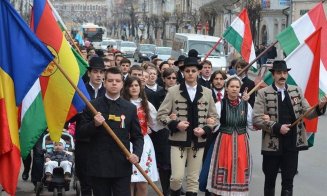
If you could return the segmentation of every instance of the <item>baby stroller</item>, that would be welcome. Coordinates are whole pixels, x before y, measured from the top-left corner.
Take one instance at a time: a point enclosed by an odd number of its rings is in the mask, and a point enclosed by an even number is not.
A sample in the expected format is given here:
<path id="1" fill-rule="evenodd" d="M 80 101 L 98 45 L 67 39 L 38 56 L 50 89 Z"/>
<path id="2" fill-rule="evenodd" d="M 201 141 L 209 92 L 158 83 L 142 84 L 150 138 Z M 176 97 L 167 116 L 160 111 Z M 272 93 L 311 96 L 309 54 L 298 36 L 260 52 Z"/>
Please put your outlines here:
<path id="1" fill-rule="evenodd" d="M 64 180 L 64 170 L 60 167 L 56 167 L 58 168 L 54 168 L 51 182 L 47 183 L 46 180 L 44 172 L 43 175 L 41 182 L 37 182 L 36 189 L 36 196 L 40 195 L 41 191 L 42 191 L 43 187 L 47 187 L 48 191 L 53 193 L 54 196 L 60 195 L 64 196 L 66 191 L 70 191 L 70 182 Z M 61 137 L 66 143 L 64 147 L 65 151 L 70 154 L 73 155 L 73 151 L 75 148 L 75 144 L 73 138 L 69 133 L 64 130 Z M 45 152 L 52 152 L 52 151 L 54 147 L 53 142 L 51 141 L 49 133 L 43 137 L 42 148 Z M 76 191 L 76 195 L 80 195 L 81 188 L 78 179 L 75 177 L 74 172 L 74 164 L 72 167 L 73 185 L 73 187 Z"/>

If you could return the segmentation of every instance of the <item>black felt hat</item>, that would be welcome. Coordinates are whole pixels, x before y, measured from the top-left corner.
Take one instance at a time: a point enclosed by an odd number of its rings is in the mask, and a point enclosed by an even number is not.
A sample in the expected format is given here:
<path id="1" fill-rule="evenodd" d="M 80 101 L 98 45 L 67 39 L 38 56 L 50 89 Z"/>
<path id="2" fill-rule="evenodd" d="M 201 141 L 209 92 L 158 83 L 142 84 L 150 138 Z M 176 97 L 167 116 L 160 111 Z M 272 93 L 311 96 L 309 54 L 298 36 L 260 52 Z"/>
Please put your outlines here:
<path id="1" fill-rule="evenodd" d="M 89 64 L 88 70 L 97 69 L 104 70 L 105 68 L 104 62 L 102 58 L 100 57 L 94 57 L 90 59 Z"/>
<path id="2" fill-rule="evenodd" d="M 181 54 L 178 58 L 178 60 L 173 63 L 175 64 L 173 65 L 178 66 L 178 63 L 185 60 L 186 56 L 182 55 Z"/>
<path id="3" fill-rule="evenodd" d="M 268 70 L 272 72 L 277 71 L 289 71 L 292 69 L 288 68 L 287 67 L 286 62 L 283 60 L 275 60 L 273 63 L 273 67 L 270 69 Z"/>
<path id="4" fill-rule="evenodd" d="M 191 49 L 188 53 L 188 57 L 194 57 L 198 59 L 201 59 L 201 57 L 198 57 L 198 51 L 194 49 Z"/>
<path id="5" fill-rule="evenodd" d="M 183 70 L 187 67 L 189 67 L 194 66 L 198 68 L 198 70 L 201 70 L 202 69 L 202 65 L 200 64 L 199 63 L 197 58 L 195 57 L 189 57 L 184 60 L 184 65 L 179 68 L 182 70 Z"/>

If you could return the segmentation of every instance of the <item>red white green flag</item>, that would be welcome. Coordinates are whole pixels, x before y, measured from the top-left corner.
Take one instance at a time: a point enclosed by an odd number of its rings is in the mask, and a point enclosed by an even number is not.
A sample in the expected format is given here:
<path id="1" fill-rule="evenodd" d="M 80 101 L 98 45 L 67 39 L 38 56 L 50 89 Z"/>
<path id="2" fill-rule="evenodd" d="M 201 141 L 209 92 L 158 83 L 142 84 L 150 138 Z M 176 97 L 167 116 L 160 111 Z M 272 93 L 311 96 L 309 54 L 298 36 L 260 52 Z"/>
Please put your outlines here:
<path id="1" fill-rule="evenodd" d="M 254 46 L 252 36 L 249 18 L 248 19 L 248 14 L 246 9 L 243 9 L 239 15 L 231 24 L 224 33 L 223 38 L 229 43 L 239 52 L 244 60 L 249 63 L 255 59 L 256 58 Z M 256 63 L 255 63 L 251 66 L 256 69 Z"/>
<path id="2" fill-rule="evenodd" d="M 287 83 L 299 86 L 302 90 L 305 97 L 311 106 L 317 104 L 319 100 L 319 82 L 320 56 L 321 46 L 320 48 L 321 40 L 321 28 L 312 34 L 289 55 L 285 60 L 288 68 L 292 68 L 290 69 L 288 78 Z M 318 119 L 316 118 L 312 120 L 305 120 L 307 132 L 317 132 L 317 127 Z M 270 84 L 273 82 L 272 75 L 269 73 L 265 78 L 265 83 Z"/>
<path id="3" fill-rule="evenodd" d="M 279 34 L 277 35 L 277 39 L 282 48 L 287 55 L 294 51 L 296 47 L 305 42 L 308 37 L 319 28 L 323 27 L 321 31 L 321 51 L 326 51 L 327 51 L 327 30 L 326 17 L 322 3 L 319 3 L 297 20 L 294 22 L 287 28 Z M 327 52 L 322 52 L 321 55 L 320 71 L 320 75 L 327 75 Z M 321 77 L 319 82 L 320 92 L 321 95 L 327 93 L 327 77 Z"/>

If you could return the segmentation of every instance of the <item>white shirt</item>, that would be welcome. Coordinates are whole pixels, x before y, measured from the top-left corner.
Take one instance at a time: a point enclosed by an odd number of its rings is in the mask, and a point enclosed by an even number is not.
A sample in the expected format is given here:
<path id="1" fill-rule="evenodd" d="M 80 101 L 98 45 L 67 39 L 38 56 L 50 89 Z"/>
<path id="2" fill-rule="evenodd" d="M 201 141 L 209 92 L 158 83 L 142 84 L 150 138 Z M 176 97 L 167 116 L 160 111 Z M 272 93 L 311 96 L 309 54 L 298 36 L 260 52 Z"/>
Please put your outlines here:
<path id="1" fill-rule="evenodd" d="M 125 81 L 128 75 L 128 73 L 127 73 L 123 75 L 124 79 Z"/>
<path id="2" fill-rule="evenodd" d="M 147 84 L 146 85 L 148 88 L 156 92 L 157 90 L 157 86 L 158 86 L 155 82 L 155 84 L 151 86 Z"/>
<path id="3" fill-rule="evenodd" d="M 225 91 L 223 87 L 220 91 L 221 95 L 222 95 L 221 99 L 225 98 L 224 97 Z M 214 88 L 213 87 L 216 98 L 217 96 L 218 91 Z"/>
<path id="4" fill-rule="evenodd" d="M 109 96 L 106 92 L 105 97 L 108 98 L 110 100 L 114 101 L 118 99 L 120 96 L 119 94 L 118 97 L 112 98 L 114 97 Z"/>
<path id="5" fill-rule="evenodd" d="M 204 78 L 206 77 L 201 76 L 202 79 L 206 81 L 209 81 L 210 80 L 210 76 L 209 78 Z"/>
<path id="6" fill-rule="evenodd" d="M 94 95 L 96 99 L 97 97 L 97 95 L 99 90 L 102 86 L 102 82 L 98 88 L 95 88 L 90 81 L 89 84 L 93 89 L 95 91 L 95 95 Z"/>
<path id="7" fill-rule="evenodd" d="M 189 85 L 185 83 L 186 84 L 186 88 L 189 95 L 191 101 L 193 102 L 193 100 L 194 100 L 197 88 L 197 85 L 193 86 L 195 87 L 189 86 Z"/>
<path id="8" fill-rule="evenodd" d="M 276 86 L 278 92 L 282 92 L 281 93 L 282 98 L 281 96 L 282 100 L 283 101 L 285 97 L 285 90 L 287 89 L 283 88 L 280 88 Z"/>

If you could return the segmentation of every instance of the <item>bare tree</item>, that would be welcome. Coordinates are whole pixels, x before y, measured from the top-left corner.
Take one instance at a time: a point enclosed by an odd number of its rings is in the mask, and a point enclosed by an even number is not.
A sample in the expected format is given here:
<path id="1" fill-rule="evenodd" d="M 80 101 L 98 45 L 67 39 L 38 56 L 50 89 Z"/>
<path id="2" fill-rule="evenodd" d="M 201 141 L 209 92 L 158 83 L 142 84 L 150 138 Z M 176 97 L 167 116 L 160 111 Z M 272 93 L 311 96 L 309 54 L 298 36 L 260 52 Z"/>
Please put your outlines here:
<path id="1" fill-rule="evenodd" d="M 181 11 L 177 11 L 176 8 L 173 13 L 174 19 L 174 24 L 176 31 L 177 34 L 179 29 L 181 27 L 184 22 L 183 17 L 183 13 Z"/>
<path id="2" fill-rule="evenodd" d="M 153 38 L 157 39 L 157 35 L 160 24 L 160 20 L 158 16 L 158 15 L 153 14 L 153 15 L 150 16 L 150 20 L 151 24 L 154 29 L 154 33 L 155 37 Z"/>
<path id="3" fill-rule="evenodd" d="M 259 30 L 259 26 L 261 15 L 262 8 L 261 7 L 260 2 L 259 2 L 255 0 L 247 0 L 246 7 L 248 12 L 250 23 L 252 35 L 253 39 L 257 42 L 257 41 L 259 37 L 259 33 L 258 35 Z M 256 25 L 258 25 L 258 29 L 257 27 Z M 256 39 L 253 38 L 258 38 Z"/>
<path id="4" fill-rule="evenodd" d="M 161 39 L 165 39 L 166 29 L 166 24 L 169 20 L 171 15 L 169 12 L 164 12 L 162 16 L 161 17 L 162 28 Z"/>
<path id="5" fill-rule="evenodd" d="M 210 6 L 204 6 L 200 8 L 201 18 L 202 23 L 204 23 L 208 22 L 209 26 L 208 34 L 213 36 L 216 23 L 216 18 L 218 15 L 218 14 L 215 8 Z"/>
<path id="6" fill-rule="evenodd" d="M 198 11 L 194 9 L 193 9 L 190 15 L 191 21 L 192 22 L 190 22 L 193 27 L 195 32 L 197 32 L 197 25 L 199 24 L 200 20 L 200 16 L 199 11 Z"/>
<path id="7" fill-rule="evenodd" d="M 150 31 L 151 23 L 150 18 L 146 15 L 144 15 L 143 18 L 144 24 L 147 28 L 147 37 L 149 40 L 150 36 Z"/>

